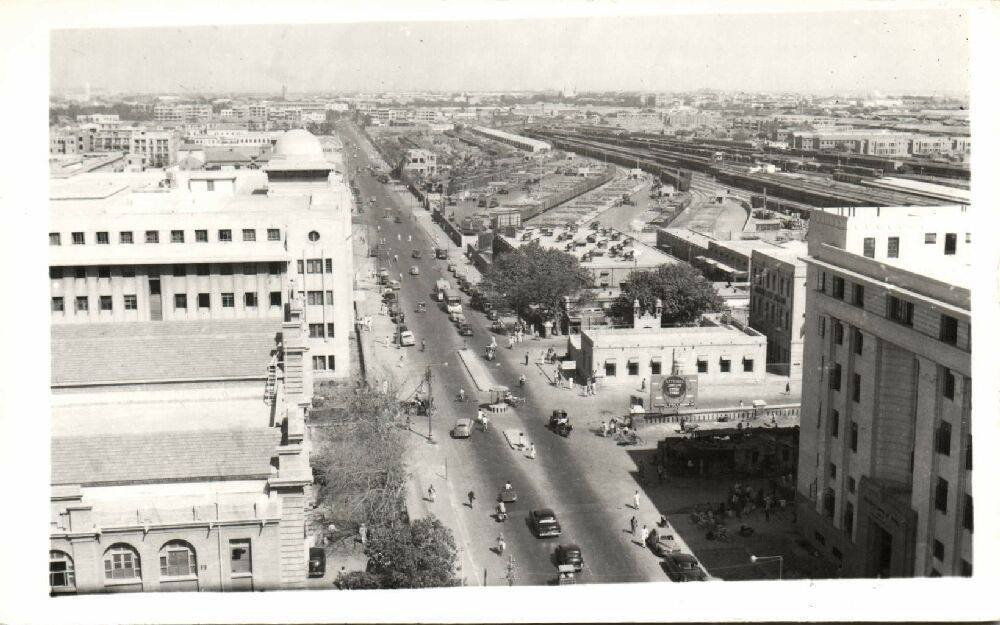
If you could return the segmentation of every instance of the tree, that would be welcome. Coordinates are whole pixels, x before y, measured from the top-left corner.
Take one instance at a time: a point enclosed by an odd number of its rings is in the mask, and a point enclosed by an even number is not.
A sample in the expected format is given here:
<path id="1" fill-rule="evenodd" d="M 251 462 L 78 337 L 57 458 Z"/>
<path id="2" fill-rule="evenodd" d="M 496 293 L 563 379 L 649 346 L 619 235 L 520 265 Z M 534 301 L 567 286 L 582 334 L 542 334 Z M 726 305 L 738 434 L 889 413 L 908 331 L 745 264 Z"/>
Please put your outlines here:
<path id="1" fill-rule="evenodd" d="M 367 551 L 369 558 L 366 572 L 353 572 L 339 576 L 335 582 L 338 587 L 362 589 L 374 588 L 389 589 L 446 587 L 460 585 L 455 573 L 457 550 L 452 532 L 435 517 L 431 516 L 416 521 L 410 525 L 376 528 L 370 535 Z"/>
<path id="2" fill-rule="evenodd" d="M 621 293 L 612 305 L 611 313 L 613 317 L 628 323 L 632 323 L 634 301 L 638 298 L 641 311 L 653 311 L 657 299 L 661 300 L 663 307 L 662 321 L 669 326 L 696 321 L 703 313 L 723 311 L 724 305 L 723 300 L 700 272 L 685 263 L 661 265 L 653 270 L 634 273 L 621 284 Z"/>
<path id="3" fill-rule="evenodd" d="M 535 241 L 517 250 L 498 256 L 484 278 L 484 292 L 496 293 L 499 299 L 523 317 L 537 317 L 541 319 L 551 319 L 560 308 L 564 297 L 572 297 L 582 289 L 591 287 L 592 276 L 580 266 L 579 258 L 563 251 L 543 248 Z"/>

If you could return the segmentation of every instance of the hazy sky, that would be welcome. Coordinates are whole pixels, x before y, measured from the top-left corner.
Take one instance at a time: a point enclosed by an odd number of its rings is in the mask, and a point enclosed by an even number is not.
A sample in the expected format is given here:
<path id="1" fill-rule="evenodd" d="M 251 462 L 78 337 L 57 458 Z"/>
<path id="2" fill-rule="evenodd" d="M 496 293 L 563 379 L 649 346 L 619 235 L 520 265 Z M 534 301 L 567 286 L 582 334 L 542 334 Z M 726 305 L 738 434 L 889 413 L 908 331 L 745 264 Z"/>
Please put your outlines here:
<path id="1" fill-rule="evenodd" d="M 54 92 L 81 89 L 88 81 L 94 91 L 279 91 L 284 83 L 290 91 L 491 90 L 536 90 L 572 87 L 578 90 L 686 90 L 702 88 L 759 91 L 796 91 L 967 92 L 970 82 L 968 24 L 960 10 L 942 11 L 868 11 L 719 15 L 670 15 L 647 17 L 548 19 L 531 20 L 198 27 L 52 31 L 51 86 Z"/>

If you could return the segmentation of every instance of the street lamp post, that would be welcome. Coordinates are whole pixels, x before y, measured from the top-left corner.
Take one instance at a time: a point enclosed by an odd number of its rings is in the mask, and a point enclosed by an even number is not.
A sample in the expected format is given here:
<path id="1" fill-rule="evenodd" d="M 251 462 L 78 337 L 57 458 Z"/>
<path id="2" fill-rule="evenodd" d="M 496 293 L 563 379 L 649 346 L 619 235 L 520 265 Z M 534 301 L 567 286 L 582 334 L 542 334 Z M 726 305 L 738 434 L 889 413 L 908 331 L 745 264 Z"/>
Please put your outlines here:
<path id="1" fill-rule="evenodd" d="M 432 367 L 439 366 L 448 366 L 447 362 L 428 364 L 425 369 L 424 380 L 427 387 L 428 399 L 427 407 L 428 429 L 427 439 L 429 444 L 434 444 L 432 425 L 432 417 L 434 409 L 432 378 Z"/>
<path id="2" fill-rule="evenodd" d="M 751 563 L 754 563 L 766 561 L 772 561 L 777 560 L 778 564 L 778 579 L 781 580 L 782 578 L 783 560 L 783 556 L 759 556 L 751 555 L 750 558 Z"/>

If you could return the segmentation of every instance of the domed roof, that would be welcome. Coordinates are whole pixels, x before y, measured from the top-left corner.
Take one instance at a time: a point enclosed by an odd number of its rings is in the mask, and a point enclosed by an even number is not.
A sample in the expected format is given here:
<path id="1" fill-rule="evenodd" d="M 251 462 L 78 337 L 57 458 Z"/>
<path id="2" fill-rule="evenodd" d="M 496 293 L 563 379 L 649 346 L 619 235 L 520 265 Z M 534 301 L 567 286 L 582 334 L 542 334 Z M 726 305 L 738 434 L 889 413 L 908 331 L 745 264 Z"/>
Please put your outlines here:
<path id="1" fill-rule="evenodd" d="M 304 158 L 321 160 L 325 157 L 319 139 L 305 129 L 294 129 L 286 132 L 278 138 L 275 144 L 273 153 L 274 157 L 296 158 L 300 159 Z"/>

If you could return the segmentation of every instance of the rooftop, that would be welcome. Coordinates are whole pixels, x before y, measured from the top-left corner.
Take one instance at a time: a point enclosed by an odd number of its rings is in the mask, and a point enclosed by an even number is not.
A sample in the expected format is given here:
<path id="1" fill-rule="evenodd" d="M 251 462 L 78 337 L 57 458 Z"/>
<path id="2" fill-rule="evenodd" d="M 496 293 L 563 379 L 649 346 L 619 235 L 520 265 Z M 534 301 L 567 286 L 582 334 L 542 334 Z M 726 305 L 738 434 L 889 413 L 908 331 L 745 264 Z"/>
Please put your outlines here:
<path id="1" fill-rule="evenodd" d="M 242 320 L 132 322 L 83 324 L 56 324 L 51 326 L 51 383 L 52 387 L 133 384 L 152 382 L 263 378 L 282 325 L 281 320 Z"/>
<path id="2" fill-rule="evenodd" d="M 275 427 L 191 432 L 173 432 L 168 436 L 158 433 L 147 433 L 53 438 L 51 442 L 51 484 L 110 485 L 114 484 L 266 478 L 271 474 L 270 460 L 280 442 L 281 434 Z"/>
<path id="3" fill-rule="evenodd" d="M 692 327 L 642 328 L 623 329 L 598 327 L 582 329 L 581 334 L 587 336 L 596 348 L 655 347 L 661 345 L 683 345 L 702 346 L 707 345 L 754 344 L 766 340 L 761 333 L 735 325 L 713 324 Z"/>
<path id="4" fill-rule="evenodd" d="M 581 259 L 581 266 L 585 268 L 646 268 L 679 262 L 677 259 L 624 233 L 617 241 L 611 240 L 610 235 L 601 235 L 599 231 L 582 228 L 575 233 L 564 227 L 544 228 L 551 231 L 552 235 L 544 235 L 540 229 L 534 227 L 517 232 L 515 237 L 500 236 L 516 248 L 536 241 L 545 249 L 561 249 Z M 622 245 L 622 252 L 633 251 L 635 258 L 627 258 L 621 254 L 611 255 L 611 247 Z M 583 258 L 586 254 L 595 252 L 603 254 L 598 256 L 592 256 L 585 262 Z M 596 238 L 593 243 L 587 242 L 588 235 Z M 570 233 L 571 238 L 556 239 Z M 524 239 L 525 235 L 530 235 L 530 239 Z"/>

